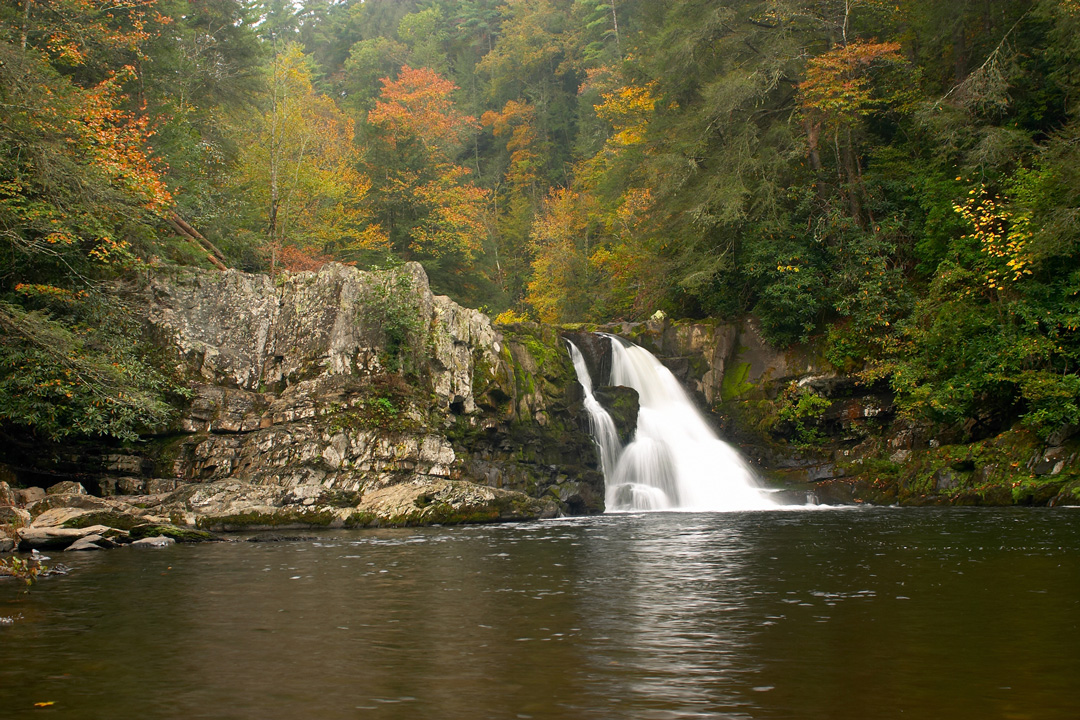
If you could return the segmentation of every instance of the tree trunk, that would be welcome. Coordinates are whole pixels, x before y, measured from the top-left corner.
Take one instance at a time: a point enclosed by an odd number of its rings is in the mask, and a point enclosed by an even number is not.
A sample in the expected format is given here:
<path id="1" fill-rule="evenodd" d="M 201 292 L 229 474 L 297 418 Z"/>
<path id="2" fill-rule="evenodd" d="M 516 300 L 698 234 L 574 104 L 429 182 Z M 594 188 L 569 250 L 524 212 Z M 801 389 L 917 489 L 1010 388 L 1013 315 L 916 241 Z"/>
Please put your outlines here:
<path id="1" fill-rule="evenodd" d="M 21 26 L 20 35 L 21 49 L 25 51 L 27 46 L 27 41 L 29 22 L 30 11 L 32 0 L 24 0 L 22 24 Z"/>

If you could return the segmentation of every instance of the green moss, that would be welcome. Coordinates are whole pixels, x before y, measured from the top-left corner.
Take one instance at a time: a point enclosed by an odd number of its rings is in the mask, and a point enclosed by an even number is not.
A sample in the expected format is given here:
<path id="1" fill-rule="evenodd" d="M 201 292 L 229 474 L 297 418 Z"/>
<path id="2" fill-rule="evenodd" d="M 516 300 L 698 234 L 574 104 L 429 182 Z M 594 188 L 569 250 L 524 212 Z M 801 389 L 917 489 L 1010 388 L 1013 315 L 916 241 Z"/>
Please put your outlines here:
<path id="1" fill-rule="evenodd" d="M 283 508 L 274 512 L 267 513 L 256 511 L 219 516 L 211 516 L 199 518 L 196 523 L 198 528 L 220 528 L 226 530 L 237 530 L 253 528 L 272 528 L 286 526 L 299 526 L 329 527 L 337 517 L 332 511 Z"/>
<path id="2" fill-rule="evenodd" d="M 135 527 L 144 524 L 144 520 L 133 515 L 112 511 L 105 510 L 91 512 L 71 519 L 62 524 L 63 528 L 84 528 L 96 525 L 103 525 L 122 530 L 131 530 Z"/>
<path id="3" fill-rule="evenodd" d="M 755 385 L 747 380 L 751 366 L 749 362 L 738 362 L 732 367 L 725 369 L 721 385 L 721 400 L 726 401 L 736 398 L 754 389 Z"/>
<path id="4" fill-rule="evenodd" d="M 142 524 L 130 529 L 130 537 L 134 540 L 149 537 L 165 536 L 182 543 L 189 543 L 213 541 L 221 541 L 219 537 L 205 531 L 168 524 Z"/>
<path id="5" fill-rule="evenodd" d="M 157 438 L 150 441 L 143 453 L 154 460 L 153 475 L 157 477 L 171 477 L 175 471 L 174 466 L 187 444 L 191 439 L 191 435 L 183 434 L 179 435 Z"/>
<path id="6" fill-rule="evenodd" d="M 979 442 L 912 450 L 909 458 L 903 463 L 895 463 L 879 457 L 869 457 L 843 466 L 852 476 L 850 480 L 857 498 L 874 503 L 882 487 L 895 490 L 895 501 L 907 505 L 1036 505 L 1061 504 L 1068 499 L 1070 484 L 1076 480 L 1076 469 L 1067 469 L 1058 476 L 1035 475 L 1029 467 L 1030 462 L 1043 449 L 1034 433 L 1023 429 L 1013 429 Z M 889 452 L 883 444 L 880 452 Z"/>
<path id="7" fill-rule="evenodd" d="M 348 516 L 345 520 L 343 526 L 347 528 L 374 527 L 379 526 L 379 517 L 373 513 L 366 511 L 361 511 L 357 510 Z"/>
<path id="8" fill-rule="evenodd" d="M 414 432 L 424 429 L 426 421 L 415 420 L 414 413 L 423 416 L 423 412 L 412 413 L 408 411 L 424 408 L 428 403 L 422 395 L 421 389 L 408 383 L 404 378 L 395 374 L 385 374 L 372 377 L 356 390 L 354 404 L 347 406 L 332 402 L 320 410 L 327 430 L 332 434 L 348 430 L 377 430 L 393 432 Z"/>

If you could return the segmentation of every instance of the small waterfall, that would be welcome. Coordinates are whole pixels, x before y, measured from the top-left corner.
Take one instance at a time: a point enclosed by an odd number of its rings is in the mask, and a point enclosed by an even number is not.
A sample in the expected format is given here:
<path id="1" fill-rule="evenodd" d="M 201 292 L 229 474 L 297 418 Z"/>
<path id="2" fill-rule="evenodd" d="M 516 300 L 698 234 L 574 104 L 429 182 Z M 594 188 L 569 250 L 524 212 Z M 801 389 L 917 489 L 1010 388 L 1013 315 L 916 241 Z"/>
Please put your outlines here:
<path id="1" fill-rule="evenodd" d="M 592 382 L 583 357 L 579 349 L 572 342 L 566 340 L 578 380 L 585 393 L 584 405 L 590 419 L 590 430 L 600 452 L 602 470 L 606 479 L 612 475 L 623 449 L 614 423 L 609 414 L 594 397 Z"/>
<path id="2" fill-rule="evenodd" d="M 609 336 L 613 351 L 610 384 L 631 387 L 639 393 L 640 407 L 635 437 L 620 453 L 610 454 L 604 465 L 607 509 L 615 511 L 682 510 L 721 511 L 770 509 L 778 506 L 754 486 L 753 474 L 735 450 L 718 438 L 705 421 L 674 376 L 651 353 L 616 336 Z M 592 396 L 592 383 L 580 353 L 571 343 L 571 353 L 578 376 L 588 398 L 598 410 L 588 409 L 595 428 L 602 423 L 594 418 L 601 414 L 611 426 L 612 439 L 618 444 L 611 419 Z M 593 431 L 604 457 L 603 440 Z M 614 455 L 619 459 L 609 471 L 610 458 Z"/>

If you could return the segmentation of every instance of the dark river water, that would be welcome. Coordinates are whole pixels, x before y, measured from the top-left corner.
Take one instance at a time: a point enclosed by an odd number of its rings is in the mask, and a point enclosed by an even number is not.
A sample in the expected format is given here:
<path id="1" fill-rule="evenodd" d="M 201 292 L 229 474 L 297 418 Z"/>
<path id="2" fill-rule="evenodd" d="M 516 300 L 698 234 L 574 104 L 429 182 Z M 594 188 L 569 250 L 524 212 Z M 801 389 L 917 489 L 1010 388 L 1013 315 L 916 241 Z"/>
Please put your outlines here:
<path id="1" fill-rule="evenodd" d="M 66 717 L 93 720 L 228 718 L 283 720 L 366 718 L 789 718 L 803 720 L 1080 718 L 1080 509 L 839 509 L 721 514 L 620 515 L 515 525 L 344 532 L 279 542 L 237 542 L 53 556 L 71 568 L 69 575 L 44 579 L 27 591 L 13 582 L 0 582 L 0 619 L 0 718 Z"/>

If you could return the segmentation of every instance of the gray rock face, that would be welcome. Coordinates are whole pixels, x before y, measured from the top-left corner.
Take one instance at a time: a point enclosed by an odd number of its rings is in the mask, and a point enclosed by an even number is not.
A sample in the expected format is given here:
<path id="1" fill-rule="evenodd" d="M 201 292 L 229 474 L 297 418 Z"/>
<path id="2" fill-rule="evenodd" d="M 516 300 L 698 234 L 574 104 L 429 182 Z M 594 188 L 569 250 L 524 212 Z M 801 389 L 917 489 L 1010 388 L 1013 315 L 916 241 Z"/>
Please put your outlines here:
<path id="1" fill-rule="evenodd" d="M 70 525 L 89 513 L 125 530 L 135 522 L 124 497 L 164 523 L 228 530 L 250 527 L 389 525 L 510 520 L 602 510 L 603 487 L 570 361 L 555 331 L 527 325 L 496 329 L 485 315 L 432 293 L 421 265 L 411 263 L 390 271 L 366 272 L 333 263 L 320 271 L 281 276 L 277 281 L 246 273 L 189 271 L 157 279 L 136 292 L 134 305 L 143 308 L 148 333 L 173 361 L 192 394 L 170 431 L 130 450 L 80 448 L 54 453 L 100 497 L 81 494 L 79 483 L 58 483 L 28 508 L 35 524 L 21 542 L 33 546 L 57 546 L 80 537 Z"/>
<path id="2" fill-rule="evenodd" d="M 472 375 L 476 360 L 491 366 L 497 361 L 497 337 L 489 319 L 477 311 L 463 308 L 445 297 L 433 296 L 421 265 L 410 262 L 397 270 L 375 273 L 331 263 L 321 271 L 289 275 L 276 287 L 267 276 L 251 275 L 232 270 L 224 273 L 195 273 L 173 280 L 156 279 L 149 289 L 149 319 L 164 335 L 169 336 L 196 375 L 207 384 L 188 413 L 186 430 L 249 431 L 266 412 L 264 389 L 292 386 L 302 380 L 339 375 L 373 376 L 399 365 L 401 358 L 388 356 L 388 345 L 399 333 L 429 367 L 433 391 L 447 409 L 458 402 L 465 413 L 473 412 Z"/>

